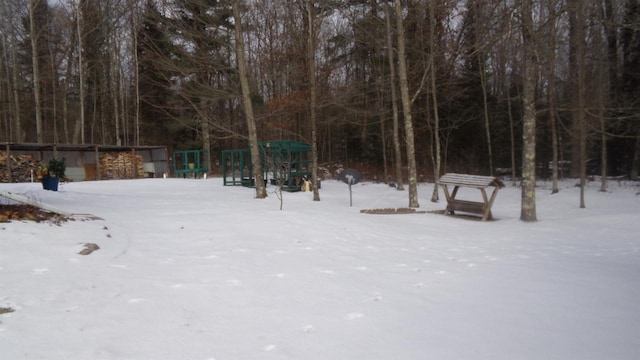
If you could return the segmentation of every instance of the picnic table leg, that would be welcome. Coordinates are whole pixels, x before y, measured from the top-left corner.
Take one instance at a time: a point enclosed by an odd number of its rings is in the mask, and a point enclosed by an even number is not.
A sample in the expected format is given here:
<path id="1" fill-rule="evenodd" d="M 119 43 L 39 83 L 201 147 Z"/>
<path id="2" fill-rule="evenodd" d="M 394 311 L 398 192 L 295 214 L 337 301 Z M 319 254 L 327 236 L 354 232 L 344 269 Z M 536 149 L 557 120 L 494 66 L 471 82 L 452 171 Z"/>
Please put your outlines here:
<path id="1" fill-rule="evenodd" d="M 447 207 L 454 201 L 456 196 L 459 189 L 459 186 L 454 186 L 454 188 L 450 195 L 448 189 L 446 185 L 443 185 L 443 186 L 445 190 L 445 194 L 447 201 L 448 205 Z M 451 209 L 452 210 L 447 210 L 444 212 L 450 215 L 455 215 L 455 211 Z"/>
<path id="2" fill-rule="evenodd" d="M 451 198 L 450 195 L 448 188 L 448 186 L 444 184 L 441 185 L 444 191 L 445 196 L 447 203 L 448 205 L 449 203 Z M 447 209 L 446 211 L 445 209 L 445 216 L 448 212 Z"/>
<path id="3" fill-rule="evenodd" d="M 491 208 L 490 204 L 489 203 L 485 189 L 480 189 L 481 193 L 482 193 L 483 203 L 483 208 L 482 219 L 483 221 L 490 220 L 492 219 Z"/>
<path id="4" fill-rule="evenodd" d="M 451 200 L 455 200 L 459 187 L 460 186 L 454 186 L 454 189 L 451 194 Z"/>
<path id="5" fill-rule="evenodd" d="M 448 202 L 449 202 L 450 196 L 447 185 L 443 185 L 445 184 L 441 185 L 444 191 L 445 197 L 447 201 Z"/>
<path id="6" fill-rule="evenodd" d="M 498 192 L 498 187 L 495 187 L 493 191 L 490 199 L 488 203 L 489 215 L 490 219 L 492 219 L 491 209 Z"/>

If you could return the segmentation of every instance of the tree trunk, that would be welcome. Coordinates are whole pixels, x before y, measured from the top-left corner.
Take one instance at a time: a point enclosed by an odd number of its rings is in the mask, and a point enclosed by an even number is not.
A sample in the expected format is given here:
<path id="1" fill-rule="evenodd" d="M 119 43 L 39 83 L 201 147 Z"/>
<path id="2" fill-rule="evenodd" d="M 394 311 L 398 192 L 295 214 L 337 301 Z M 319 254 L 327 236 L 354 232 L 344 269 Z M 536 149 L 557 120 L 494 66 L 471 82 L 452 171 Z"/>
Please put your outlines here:
<path id="1" fill-rule="evenodd" d="M 434 51 L 435 45 L 435 8 L 434 1 L 431 1 L 429 11 L 430 30 L 429 35 L 431 50 L 429 54 L 430 71 L 431 75 L 431 90 L 434 121 L 433 137 L 434 143 L 433 147 L 434 157 L 434 188 L 431 200 L 433 202 L 438 202 L 439 198 L 438 183 L 440 175 L 441 161 L 440 136 L 440 124 L 437 93 L 436 78 L 436 71 Z M 490 143 L 488 148 L 491 148 Z"/>
<path id="2" fill-rule="evenodd" d="M 601 168 L 601 183 L 600 192 L 607 192 L 607 170 L 608 166 L 607 161 L 607 138 L 605 126 L 605 115 L 604 104 L 601 105 L 599 116 L 600 121 L 601 143 L 601 162 L 600 160 Z"/>
<path id="3" fill-rule="evenodd" d="M 508 113 L 510 132 L 510 145 L 511 169 L 512 183 L 515 187 L 516 183 L 517 174 L 516 171 L 516 162 L 515 139 L 515 134 L 513 114 L 512 107 L 512 103 L 510 87 L 510 81 L 508 81 L 507 86 L 507 101 Z"/>
<path id="4" fill-rule="evenodd" d="M 58 111 L 57 94 L 56 96 L 58 90 L 56 78 L 57 66 L 51 46 L 48 47 L 49 51 L 50 63 L 51 67 L 50 70 L 52 75 L 51 76 L 50 84 L 51 88 L 51 100 L 52 106 L 51 121 L 53 128 L 53 143 L 60 143 L 58 129 Z"/>
<path id="5" fill-rule="evenodd" d="M 76 26 L 78 46 L 78 65 L 79 87 L 79 104 L 80 102 L 79 116 L 76 122 L 74 130 L 73 139 L 73 144 L 85 143 L 85 99 L 86 95 L 85 78 L 85 71 L 83 49 L 82 19 L 83 15 L 81 10 L 83 1 L 79 0 L 77 5 L 76 14 Z"/>
<path id="6" fill-rule="evenodd" d="M 38 29 L 36 29 L 36 22 L 35 17 L 36 13 L 36 9 L 40 0 L 30 0 L 29 13 L 31 40 L 32 57 L 33 73 L 33 86 L 35 107 L 36 129 L 36 141 L 39 143 L 44 143 L 42 119 L 42 105 L 40 83 L 41 82 L 40 78 L 38 40 L 39 36 Z"/>
<path id="7" fill-rule="evenodd" d="M 549 119 L 549 124 L 551 132 L 552 148 L 552 194 L 559 193 L 558 180 L 559 153 L 558 137 L 556 96 L 556 58 L 555 54 L 556 48 L 556 26 L 552 25 L 550 29 L 548 48 L 548 60 L 547 69 L 548 87 Z M 549 22 L 555 24 L 556 20 L 555 1 L 548 0 Z"/>
<path id="8" fill-rule="evenodd" d="M 413 122 L 411 110 L 411 99 L 409 93 L 407 74 L 405 39 L 403 19 L 403 14 L 400 1 L 395 1 L 397 35 L 398 43 L 398 59 L 400 83 L 401 95 L 405 127 L 408 166 L 409 200 L 409 208 L 419 208 L 417 186 L 417 175 L 413 126 Z"/>
<path id="9" fill-rule="evenodd" d="M 559 172 L 558 170 L 559 166 L 559 150 L 557 119 L 557 115 L 555 93 L 555 80 L 550 80 L 549 106 L 550 126 L 551 130 L 552 144 L 552 194 L 559 193 L 559 188 L 558 184 Z"/>
<path id="10" fill-rule="evenodd" d="M 255 180 L 256 194 L 256 198 L 262 199 L 267 197 L 261 159 L 253 110 L 249 85 L 246 69 L 246 65 L 244 51 L 244 42 L 241 18 L 238 1 L 233 1 L 233 14 L 235 25 L 234 29 L 236 38 L 235 47 L 237 61 L 242 93 L 242 101 L 246 119 L 248 131 L 252 165 L 253 176 Z"/>
<path id="11" fill-rule="evenodd" d="M 317 181 L 318 177 L 317 173 L 318 163 L 317 134 L 317 87 L 316 83 L 315 60 L 316 43 L 315 39 L 316 35 L 315 26 L 314 0 L 308 0 L 307 3 L 308 27 L 308 48 L 307 50 L 310 99 L 309 107 L 311 127 L 312 164 L 312 177 L 311 181 L 313 189 L 313 201 L 320 201 L 319 191 Z"/>
<path id="12" fill-rule="evenodd" d="M 393 124 L 393 139 L 395 159 L 395 175 L 397 190 L 402 191 L 404 190 L 402 169 L 402 156 L 399 131 L 399 119 L 396 86 L 395 60 L 393 48 L 391 20 L 390 19 L 391 13 L 389 9 L 391 5 L 387 4 L 385 7 L 386 33 L 387 52 L 389 67 L 389 80 L 391 92 Z"/>
<path id="13" fill-rule="evenodd" d="M 572 90 L 574 95 L 574 118 L 578 128 L 578 150 L 580 186 L 580 208 L 586 208 L 584 195 L 586 183 L 586 130 L 585 91 L 586 93 L 585 84 L 585 28 L 584 9 L 585 3 L 581 0 L 571 0 L 570 6 L 575 14 L 575 23 L 573 29 L 571 40 L 575 49 L 576 65 L 575 69 L 576 77 L 575 86 Z"/>
<path id="14" fill-rule="evenodd" d="M 8 85 L 12 88 L 7 90 L 11 95 L 11 100 L 13 103 L 13 122 L 10 127 L 9 140 L 12 141 L 20 142 L 24 141 L 24 136 L 22 128 L 21 115 L 20 96 L 18 82 L 18 67 L 14 65 L 10 67 L 11 78 L 11 81 Z M 18 60 L 17 53 L 17 46 L 7 46 L 3 41 L 4 51 L 9 51 L 7 63 L 16 64 Z M 16 37 L 15 29 L 13 21 L 7 21 L 9 28 L 9 35 L 11 39 L 15 39 Z M 8 19 L 13 19 L 14 15 L 12 6 L 7 6 L 8 11 L 2 14 Z"/>
<path id="15" fill-rule="evenodd" d="M 383 83 L 378 83 L 377 88 L 377 111 L 381 114 L 380 127 L 380 131 L 382 151 L 382 158 L 384 174 L 384 181 L 387 182 L 390 178 L 389 173 L 387 153 L 387 134 L 386 113 L 384 103 L 385 100 L 384 95 Z"/>
<path id="16" fill-rule="evenodd" d="M 105 124 L 109 129 L 107 138 L 108 140 L 108 144 L 117 144 L 118 140 L 120 116 L 119 108 L 120 76 L 118 69 L 118 64 L 120 63 L 119 44 L 116 36 L 111 36 L 109 43 L 109 55 L 110 59 L 109 82 L 110 91 L 109 92 L 110 99 L 106 99 L 105 104 L 111 101 L 112 110 L 112 114 L 110 118 L 104 120 Z"/>
<path id="17" fill-rule="evenodd" d="M 74 45 L 77 34 L 75 31 L 70 31 L 69 46 L 65 57 L 67 62 L 66 66 L 65 77 L 63 81 L 63 89 L 62 102 L 63 100 L 62 118 L 64 137 L 64 142 L 69 144 L 71 140 L 68 121 L 69 117 L 69 91 L 71 87 L 70 83 L 71 75 L 73 70 L 74 60 Z"/>
<path id="18" fill-rule="evenodd" d="M 494 170 L 493 164 L 492 145 L 489 114 L 488 103 L 487 88 L 486 83 L 485 64 L 483 56 L 483 52 L 478 52 L 478 65 L 480 73 L 480 79 L 483 98 L 483 112 L 485 129 L 485 133 L 487 144 L 487 152 L 489 164 L 489 175 L 493 176 Z"/>
<path id="19" fill-rule="evenodd" d="M 522 0 L 522 43 L 524 56 L 523 57 L 523 111 L 523 162 L 521 212 L 520 220 L 530 222 L 537 221 L 536 209 L 535 192 L 536 175 L 535 171 L 536 147 L 536 120 L 535 97 L 536 71 L 535 43 L 533 37 L 532 0 Z"/>
<path id="20" fill-rule="evenodd" d="M 134 117 L 133 121 L 135 130 L 135 144 L 139 146 L 140 132 L 140 124 L 141 104 L 140 81 L 140 60 L 138 52 L 138 43 L 139 45 L 138 30 L 137 12 L 132 16 L 133 22 L 133 27 L 132 32 L 134 45 L 133 48 L 134 70 L 134 85 L 135 89 L 134 112 Z M 137 11 L 137 2 L 135 2 L 136 6 Z M 207 156 L 208 152 L 204 154 Z M 210 170 L 210 167 L 206 168 Z"/>
<path id="21" fill-rule="evenodd" d="M 602 152 L 601 153 L 601 166 L 602 176 L 601 191 L 606 191 L 607 187 L 607 148 L 606 125 L 606 120 L 607 112 L 606 107 L 612 108 L 618 98 L 620 83 L 618 76 L 618 33 L 615 24 L 615 19 L 612 0 L 604 0 L 603 22 L 607 45 L 607 67 L 608 71 L 602 71 L 607 72 L 609 87 L 605 94 L 607 95 L 602 97 L 603 103 L 600 116 Z"/>

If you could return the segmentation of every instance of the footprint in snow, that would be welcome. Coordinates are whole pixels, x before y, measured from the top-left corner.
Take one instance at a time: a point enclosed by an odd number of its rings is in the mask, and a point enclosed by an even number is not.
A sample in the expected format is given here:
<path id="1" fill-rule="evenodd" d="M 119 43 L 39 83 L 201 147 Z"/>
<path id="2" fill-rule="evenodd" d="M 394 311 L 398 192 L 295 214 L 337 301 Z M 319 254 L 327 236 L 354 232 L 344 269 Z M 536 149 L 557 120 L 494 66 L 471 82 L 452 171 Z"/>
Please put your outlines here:
<path id="1" fill-rule="evenodd" d="M 273 344 L 270 344 L 266 346 L 262 349 L 267 352 L 273 351 L 277 349 L 277 345 Z"/>
<path id="2" fill-rule="evenodd" d="M 312 332 L 313 330 L 313 326 L 309 324 L 310 325 L 305 325 L 302 329 L 303 332 L 308 333 Z"/>
<path id="3" fill-rule="evenodd" d="M 348 320 L 354 320 L 359 319 L 364 317 L 364 314 L 360 313 L 353 312 L 348 314 L 344 317 Z"/>

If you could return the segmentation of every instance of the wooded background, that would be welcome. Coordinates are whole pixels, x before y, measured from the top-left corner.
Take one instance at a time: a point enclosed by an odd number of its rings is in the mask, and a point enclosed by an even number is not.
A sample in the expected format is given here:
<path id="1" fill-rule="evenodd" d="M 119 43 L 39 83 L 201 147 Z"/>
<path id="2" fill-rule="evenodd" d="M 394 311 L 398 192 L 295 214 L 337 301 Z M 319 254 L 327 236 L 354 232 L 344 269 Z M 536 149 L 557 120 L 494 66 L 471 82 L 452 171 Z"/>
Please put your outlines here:
<path id="1" fill-rule="evenodd" d="M 210 169 L 214 169 L 221 149 L 248 147 L 249 128 L 242 101 L 241 74 L 247 79 L 258 141 L 292 139 L 315 144 L 319 163 L 332 162 L 375 167 L 388 178 L 395 178 L 394 166 L 400 163 L 405 175 L 413 151 L 418 171 L 425 180 L 447 171 L 522 176 L 523 150 L 534 151 L 537 176 L 576 176 L 585 174 L 638 176 L 640 157 L 640 0 L 413 0 L 391 2 L 371 0 L 237 0 L 243 31 L 236 32 L 231 0 L 0 0 L 0 141 L 79 144 L 165 145 L 171 150 L 205 148 L 211 155 Z M 237 33 L 242 37 L 245 73 L 239 73 Z"/>

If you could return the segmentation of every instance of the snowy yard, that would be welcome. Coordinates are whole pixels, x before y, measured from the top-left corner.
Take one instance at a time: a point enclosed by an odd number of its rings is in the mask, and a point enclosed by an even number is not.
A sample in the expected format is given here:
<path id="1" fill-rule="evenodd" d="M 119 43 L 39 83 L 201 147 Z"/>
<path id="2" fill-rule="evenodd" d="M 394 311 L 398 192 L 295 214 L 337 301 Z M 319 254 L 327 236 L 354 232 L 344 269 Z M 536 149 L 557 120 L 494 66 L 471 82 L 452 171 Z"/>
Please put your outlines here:
<path id="1" fill-rule="evenodd" d="M 579 190 L 573 181 L 562 182 L 560 194 L 551 195 L 550 184 L 540 182 L 537 191 L 538 223 L 520 222 L 520 189 L 509 185 L 500 191 L 493 208 L 494 221 L 482 222 L 428 213 L 395 215 L 360 214 L 361 209 L 407 207 L 409 195 L 382 184 L 364 183 L 353 186 L 353 207 L 349 206 L 348 186 L 338 181 L 322 181 L 321 202 L 312 202 L 310 193 L 284 193 L 283 211 L 271 185 L 268 200 L 254 200 L 254 189 L 223 186 L 221 180 L 155 179 L 67 183 L 57 192 L 42 191 L 40 184 L 0 184 L 0 191 L 10 191 L 71 213 L 96 215 L 100 220 L 78 220 L 56 224 L 16 221 L 0 224 L 0 307 L 15 310 L 0 316 L 0 359 L 206 359 L 227 360 L 281 359 L 321 360 L 380 359 L 640 359 L 640 188 L 637 183 L 611 183 L 607 193 L 598 192 L 599 184 L 589 184 L 585 209 L 579 209 Z M 419 185 L 421 210 L 443 210 L 446 202 L 430 203 L 433 184 Z M 87 256 L 79 255 L 84 243 L 95 243 L 101 248 Z"/>

